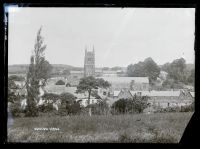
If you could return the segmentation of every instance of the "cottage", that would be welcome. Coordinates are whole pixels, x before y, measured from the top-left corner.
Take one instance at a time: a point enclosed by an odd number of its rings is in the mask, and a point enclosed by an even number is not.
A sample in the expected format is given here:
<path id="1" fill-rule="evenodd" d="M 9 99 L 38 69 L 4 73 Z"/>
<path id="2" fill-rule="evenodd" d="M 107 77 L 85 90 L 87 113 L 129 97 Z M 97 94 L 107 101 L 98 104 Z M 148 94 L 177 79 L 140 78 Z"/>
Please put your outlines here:
<path id="1" fill-rule="evenodd" d="M 88 103 L 88 93 L 76 93 L 76 89 L 78 88 L 74 87 L 66 87 L 65 89 L 65 93 L 66 92 L 73 94 L 76 98 L 77 97 L 76 101 L 80 101 L 80 104 L 85 107 L 89 104 L 93 104 L 97 103 L 99 99 L 94 98 L 96 97 L 90 96 L 90 103 Z"/>
<path id="2" fill-rule="evenodd" d="M 134 91 L 126 90 L 123 90 L 119 91 L 114 91 L 114 94 L 113 99 L 109 100 L 111 104 L 120 99 L 128 99 L 133 97 L 134 96 L 145 96 L 148 98 L 149 110 L 153 108 L 160 107 L 158 108 L 176 107 L 180 107 L 184 106 L 189 105 L 194 101 L 194 92 L 189 92 L 185 90 L 175 91 Z"/>
<path id="3" fill-rule="evenodd" d="M 191 94 L 188 92 L 184 90 L 179 90 L 181 91 L 131 91 L 132 95 L 134 94 L 135 95 L 145 96 L 149 97 L 148 102 L 151 106 L 159 107 L 163 108 L 172 107 L 179 107 L 187 105 L 189 105 L 194 101 Z"/>

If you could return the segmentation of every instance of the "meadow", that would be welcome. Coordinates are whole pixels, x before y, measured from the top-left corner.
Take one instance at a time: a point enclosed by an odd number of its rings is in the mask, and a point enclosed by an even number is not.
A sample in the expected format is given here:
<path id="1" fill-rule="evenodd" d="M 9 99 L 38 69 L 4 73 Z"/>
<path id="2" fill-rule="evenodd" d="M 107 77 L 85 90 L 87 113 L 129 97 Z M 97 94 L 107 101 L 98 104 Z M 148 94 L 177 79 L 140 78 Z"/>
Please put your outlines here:
<path id="1" fill-rule="evenodd" d="M 62 116 L 64 117 L 50 115 L 42 116 L 34 118 L 14 118 L 11 124 L 8 125 L 8 142 L 81 142 L 95 142 L 120 143 L 130 142 L 135 143 L 177 143 L 179 142 L 186 127 L 193 113 L 189 112 L 183 113 L 184 112 L 178 113 L 163 113 L 145 114 L 123 115 L 102 115 L 100 116 L 94 115 L 90 117 L 88 116 Z"/>

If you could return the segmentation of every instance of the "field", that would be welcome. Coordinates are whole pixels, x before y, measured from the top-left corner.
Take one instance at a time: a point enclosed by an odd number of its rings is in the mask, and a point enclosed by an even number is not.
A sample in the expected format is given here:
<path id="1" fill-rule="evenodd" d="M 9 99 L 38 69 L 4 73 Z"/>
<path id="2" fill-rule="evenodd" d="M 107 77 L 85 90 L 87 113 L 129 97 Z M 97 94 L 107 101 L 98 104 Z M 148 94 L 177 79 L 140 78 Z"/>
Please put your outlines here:
<path id="1" fill-rule="evenodd" d="M 34 118 L 15 118 L 13 121 L 13 125 L 8 126 L 8 142 L 110 142 L 116 143 L 131 142 L 136 143 L 140 142 L 149 143 L 178 143 L 180 140 L 185 128 L 187 125 L 193 113 L 188 112 L 186 113 L 168 113 L 144 114 L 127 115 L 107 116 L 68 116 L 64 117 L 54 116 L 45 116 Z M 36 128 L 41 129 L 47 129 L 45 130 L 35 130 Z"/>

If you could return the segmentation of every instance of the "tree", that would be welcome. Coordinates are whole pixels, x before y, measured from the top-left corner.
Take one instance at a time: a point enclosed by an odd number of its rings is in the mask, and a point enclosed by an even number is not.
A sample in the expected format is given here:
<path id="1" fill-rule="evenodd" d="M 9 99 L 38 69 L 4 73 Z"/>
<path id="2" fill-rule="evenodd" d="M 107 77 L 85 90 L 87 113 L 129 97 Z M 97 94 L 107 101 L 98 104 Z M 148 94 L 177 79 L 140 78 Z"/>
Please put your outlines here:
<path id="1" fill-rule="evenodd" d="M 57 85 L 65 85 L 65 82 L 61 80 L 59 80 L 54 84 Z"/>
<path id="2" fill-rule="evenodd" d="M 9 75 L 9 79 L 15 81 L 24 81 L 26 79 L 24 77 L 15 75 L 11 75 L 10 77 Z"/>
<path id="3" fill-rule="evenodd" d="M 193 69 L 192 68 L 191 73 L 187 79 L 189 83 L 193 84 L 194 86 L 195 74 L 195 70 Z"/>
<path id="4" fill-rule="evenodd" d="M 70 74 L 70 70 L 66 69 L 64 70 L 63 71 L 63 75 L 69 76 Z"/>
<path id="5" fill-rule="evenodd" d="M 160 69 L 157 64 L 153 61 L 153 59 L 149 57 L 148 59 L 147 57 L 144 61 L 144 69 L 146 74 L 145 75 L 149 77 L 150 84 L 151 83 L 152 83 L 157 80 L 157 76 L 158 77 L 160 73 Z"/>
<path id="6" fill-rule="evenodd" d="M 40 95 L 39 88 L 41 87 L 43 88 L 46 84 L 47 79 L 50 77 L 50 73 L 52 69 L 52 67 L 46 59 L 45 61 L 44 50 L 46 49 L 46 45 L 43 44 L 43 37 L 41 36 L 41 32 L 42 28 L 40 28 L 37 34 L 36 40 L 35 42 L 33 54 L 32 54 L 28 72 L 27 73 L 26 87 L 27 91 L 27 101 L 26 116 L 38 116 L 38 110 L 36 106 L 39 101 L 39 93 Z"/>
<path id="7" fill-rule="evenodd" d="M 102 70 L 106 70 L 105 71 L 110 69 L 108 68 L 110 67 L 103 67 Z"/>
<path id="8" fill-rule="evenodd" d="M 8 78 L 8 102 L 10 102 L 14 103 L 18 98 L 18 95 L 17 97 L 15 93 L 16 89 L 18 89 L 18 87 L 12 79 Z"/>
<path id="9" fill-rule="evenodd" d="M 186 80 L 186 73 L 185 75 L 186 71 L 185 73 L 186 66 L 186 62 L 184 58 L 179 58 L 181 59 L 176 59 L 171 63 L 167 63 L 162 66 L 162 69 L 168 73 L 169 78 L 174 79 L 175 83 L 181 82 L 185 82 Z"/>
<path id="10" fill-rule="evenodd" d="M 116 67 L 112 67 L 111 70 L 114 71 L 121 70 L 122 68 L 118 66 L 114 66 Z"/>
<path id="11" fill-rule="evenodd" d="M 133 64 L 128 65 L 127 70 L 127 75 L 130 77 L 148 77 L 151 84 L 156 80 L 160 73 L 160 69 L 157 64 L 153 61 L 153 59 L 149 57 L 150 58 L 146 58 L 143 62 L 138 62 L 138 63 L 133 65 Z"/>
<path id="12" fill-rule="evenodd" d="M 88 94 L 88 106 L 90 106 L 89 103 L 90 105 L 90 100 L 91 92 L 94 90 L 100 88 L 98 87 L 106 88 L 110 87 L 110 83 L 102 79 L 96 79 L 92 76 L 88 76 L 88 77 L 81 78 L 81 79 L 78 86 L 77 87 L 77 91 L 75 92 L 80 93 L 87 92 Z M 89 114 L 91 117 L 91 107 L 89 107 Z"/>
<path id="13" fill-rule="evenodd" d="M 124 114 L 131 113 L 129 114 L 138 113 L 144 112 L 142 111 L 146 108 L 147 108 L 148 105 L 147 102 L 148 97 L 144 96 L 135 96 L 137 95 L 133 96 L 133 98 L 125 99 L 120 99 L 113 103 L 111 107 L 113 115 L 114 114 Z"/>
<path id="14" fill-rule="evenodd" d="M 102 99 L 104 100 L 100 100 L 96 103 L 91 106 L 92 110 L 92 114 L 99 115 L 104 115 L 108 114 L 109 110 L 109 106 L 107 102 L 105 101 L 109 99 Z"/>

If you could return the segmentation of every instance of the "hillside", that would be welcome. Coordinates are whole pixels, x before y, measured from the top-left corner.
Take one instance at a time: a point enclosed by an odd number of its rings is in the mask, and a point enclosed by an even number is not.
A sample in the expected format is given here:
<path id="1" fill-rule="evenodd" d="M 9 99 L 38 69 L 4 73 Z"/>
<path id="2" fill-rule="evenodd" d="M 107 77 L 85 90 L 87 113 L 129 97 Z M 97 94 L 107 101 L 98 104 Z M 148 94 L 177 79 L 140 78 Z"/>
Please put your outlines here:
<path id="1" fill-rule="evenodd" d="M 15 65 L 8 65 L 8 73 L 11 74 L 23 74 L 27 72 L 28 70 L 28 66 L 30 65 L 26 64 L 19 64 Z M 53 68 L 52 73 L 57 73 L 64 70 L 83 70 L 83 67 L 77 67 L 69 65 L 63 64 L 52 64 Z M 111 67 L 113 68 L 106 67 L 110 70 L 116 70 L 114 69 L 118 67 L 118 69 L 126 70 L 126 67 L 123 67 L 117 66 L 115 67 Z M 103 69 L 100 67 L 96 67 L 96 69 Z"/>
<path id="2" fill-rule="evenodd" d="M 20 64 L 16 65 L 8 65 L 8 73 L 13 74 L 23 74 L 27 72 L 28 70 L 28 66 L 30 65 L 26 64 Z M 76 67 L 72 66 L 63 64 L 52 64 L 53 68 L 52 72 L 58 72 L 64 70 L 79 70 L 84 68 Z"/>

